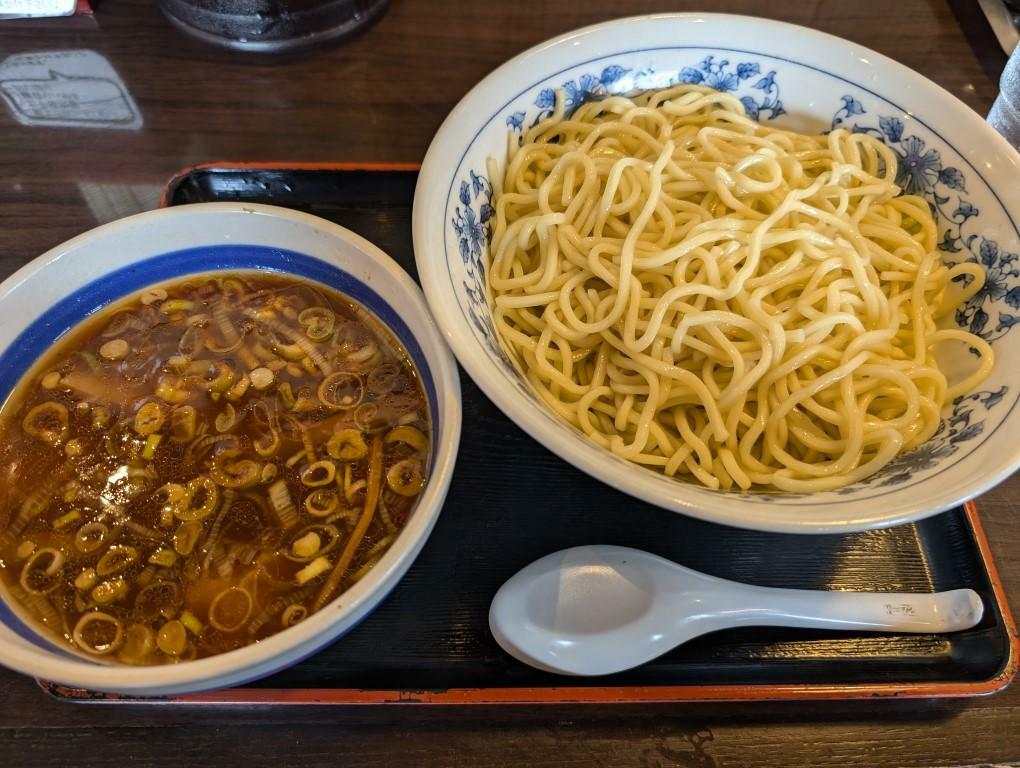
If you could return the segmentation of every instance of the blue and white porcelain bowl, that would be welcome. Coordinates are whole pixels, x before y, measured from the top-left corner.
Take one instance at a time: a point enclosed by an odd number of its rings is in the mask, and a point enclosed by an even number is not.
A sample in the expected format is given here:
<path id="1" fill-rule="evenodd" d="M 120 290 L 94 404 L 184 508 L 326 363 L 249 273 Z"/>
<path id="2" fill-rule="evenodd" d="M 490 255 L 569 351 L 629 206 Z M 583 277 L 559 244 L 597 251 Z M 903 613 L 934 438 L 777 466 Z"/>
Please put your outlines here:
<path id="1" fill-rule="evenodd" d="M 894 525 L 943 511 L 992 487 L 1020 466 L 1020 344 L 1020 239 L 1020 156 L 974 112 L 946 91 L 891 59 L 847 41 L 800 27 L 756 18 L 710 14 L 680 14 L 624 19 L 568 33 L 521 54 L 486 77 L 456 106 L 438 132 L 423 165 L 415 197 L 413 229 L 417 265 L 430 306 L 460 362 L 487 395 L 533 437 L 592 476 L 660 507 L 719 523 L 770 531 L 812 533 L 858 530 Z M 924 195 L 934 208 L 947 261 L 972 260 L 986 268 L 987 284 L 955 315 L 955 322 L 988 340 L 998 356 L 994 371 L 978 390 L 953 404 L 936 436 L 867 480 L 837 491 L 804 495 L 718 492 L 662 476 L 613 456 L 558 419 L 537 398 L 501 347 L 491 321 L 484 281 L 492 212 L 486 161 L 492 157 L 503 172 L 508 134 L 518 134 L 553 108 L 555 88 L 564 88 L 569 106 L 609 94 L 661 88 L 680 82 L 699 83 L 738 95 L 749 113 L 768 124 L 817 133 L 842 125 L 883 139 L 900 157 L 899 184 L 909 193 Z M 972 363 L 964 358 L 940 361 L 949 373 Z"/>
<path id="2" fill-rule="evenodd" d="M 297 625 L 256 644 L 213 657 L 169 666 L 145 667 L 116 666 L 77 656 L 35 629 L 0 586 L 0 664 L 33 676 L 70 686 L 123 694 L 160 695 L 226 687 L 261 677 L 300 661 L 344 634 L 374 609 L 400 580 L 428 538 L 445 499 L 454 466 L 461 425 L 460 388 L 456 364 L 430 314 L 419 288 L 399 265 L 366 240 L 341 227 L 309 215 L 270 206 L 218 203 L 186 206 L 137 215 L 97 228 L 49 251 L 0 284 L 0 401 L 6 398 L 20 377 L 57 338 L 91 313 L 117 299 L 158 281 L 216 270 L 264 270 L 292 274 L 337 288 L 366 306 L 395 333 L 415 362 L 428 398 L 432 421 L 432 463 L 429 482 L 407 525 L 377 565 L 353 587 Z"/>

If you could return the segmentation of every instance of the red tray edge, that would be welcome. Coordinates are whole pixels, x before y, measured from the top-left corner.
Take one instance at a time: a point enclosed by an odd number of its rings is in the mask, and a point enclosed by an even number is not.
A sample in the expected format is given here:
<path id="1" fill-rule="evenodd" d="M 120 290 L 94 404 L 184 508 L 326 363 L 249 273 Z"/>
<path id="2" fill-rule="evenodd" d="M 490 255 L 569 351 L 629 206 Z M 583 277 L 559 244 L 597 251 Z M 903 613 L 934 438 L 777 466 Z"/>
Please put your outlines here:
<path id="1" fill-rule="evenodd" d="M 349 171 L 419 171 L 422 164 L 415 162 L 243 162 L 215 161 L 185 167 L 172 176 L 165 187 L 158 206 L 163 209 L 169 206 L 170 197 L 182 180 L 196 171 L 212 169 L 237 170 L 250 169 L 254 170 Z"/>
<path id="2" fill-rule="evenodd" d="M 231 689 L 150 699 L 97 693 L 39 681 L 40 686 L 49 694 L 62 700 L 80 703 L 140 703 L 151 704 L 312 706 L 401 704 L 412 705 L 628 704 L 712 701 L 729 702 L 808 700 L 957 698 L 989 695 L 1004 690 L 1020 672 L 1020 638 L 974 502 L 964 504 L 965 517 L 972 530 L 1009 638 L 1006 660 L 998 673 L 988 680 L 962 683 L 872 684 L 809 684 L 795 685 L 617 686 L 591 687 L 569 686 L 514 688 L 453 688 L 444 690 L 356 689 Z"/>
<path id="3" fill-rule="evenodd" d="M 96 703 L 150 703 L 155 704 L 312 706 L 400 704 L 457 705 L 674 703 L 704 701 L 737 702 L 749 701 L 956 698 L 990 695 L 1005 689 L 1020 672 L 1020 634 L 1009 608 L 1008 601 L 974 502 L 964 504 L 964 514 L 973 532 L 1009 641 L 1006 659 L 998 673 L 988 680 L 962 683 L 870 684 L 732 685 L 682 686 L 612 686 L 592 687 L 568 686 L 513 688 L 454 688 L 443 690 L 355 689 L 232 689 L 149 699 L 95 693 L 39 681 L 40 686 L 48 693 L 64 701 Z M 195 171 L 212 168 L 293 170 L 419 170 L 419 163 L 213 162 L 185 168 L 170 179 L 159 205 L 167 208 L 170 196 L 182 179 Z"/>

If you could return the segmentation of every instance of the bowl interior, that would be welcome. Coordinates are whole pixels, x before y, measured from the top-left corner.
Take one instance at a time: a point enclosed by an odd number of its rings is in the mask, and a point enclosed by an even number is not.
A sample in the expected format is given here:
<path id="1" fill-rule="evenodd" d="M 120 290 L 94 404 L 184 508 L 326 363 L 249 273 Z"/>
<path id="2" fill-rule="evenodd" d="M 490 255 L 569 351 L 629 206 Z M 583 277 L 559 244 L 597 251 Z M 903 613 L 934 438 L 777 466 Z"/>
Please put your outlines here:
<path id="1" fill-rule="evenodd" d="M 252 679 L 294 662 L 353 627 L 396 584 L 427 538 L 446 492 L 459 430 L 459 393 L 453 361 L 432 326 L 423 298 L 407 275 L 380 251 L 351 233 L 308 216 L 262 207 L 212 205 L 146 214 L 101 228 L 55 249 L 0 286 L 0 310 L 9 321 L 0 330 L 0 398 L 5 399 L 51 344 L 90 314 L 149 285 L 181 277 L 217 271 L 284 273 L 314 281 L 345 293 L 373 313 L 403 345 L 416 366 L 428 403 L 432 434 L 430 475 L 434 478 L 421 497 L 410 520 L 383 558 L 365 577 L 326 608 L 302 622 L 255 645 L 183 665 L 135 668 L 108 665 L 59 645 L 14 603 L 0 584 L 0 640 L 18 656 L 4 661 L 28 673 L 103 690 L 152 693 L 191 691 Z M 182 243 L 191 247 L 161 252 L 159 247 Z M 58 272 L 70 276 L 63 281 L 48 279 Z M 219 225 L 216 237 L 201 234 Z M 194 225 L 192 236 L 180 233 Z"/>
<path id="2" fill-rule="evenodd" d="M 191 248 L 153 256 L 109 273 L 79 288 L 46 309 L 16 336 L 0 354 L 0 403 L 6 399 L 22 378 L 58 339 L 88 317 L 116 301 L 154 284 L 194 275 L 221 271 L 256 274 L 270 272 L 290 275 L 313 281 L 347 295 L 367 309 L 388 328 L 407 351 L 419 373 L 428 401 L 430 414 L 437 412 L 436 390 L 429 363 L 417 339 L 399 313 L 365 282 L 336 266 L 299 252 L 257 245 L 231 244 Z"/>
<path id="3" fill-rule="evenodd" d="M 968 108 L 947 93 L 895 62 L 836 38 L 789 25 L 742 17 L 689 15 L 630 19 L 581 30 L 527 52 L 487 77 L 456 108 L 429 149 L 416 202 L 416 250 L 428 297 L 462 364 L 489 395 L 539 440 L 596 477 L 613 477 L 628 492 L 662 506 L 722 522 L 774 530 L 819 531 L 892 524 L 942 510 L 1004 478 L 1020 458 L 1001 428 L 1015 415 L 1019 390 L 1009 375 L 1020 361 L 1009 337 L 1020 316 L 1020 233 L 1015 216 L 1020 207 L 1018 155 Z M 764 123 L 811 133 L 842 127 L 871 134 L 888 144 L 899 157 L 898 184 L 908 193 L 922 195 L 932 205 L 946 262 L 972 261 L 985 267 L 987 284 L 948 321 L 988 340 L 998 356 L 994 371 L 978 390 L 952 403 L 935 437 L 868 479 L 833 492 L 801 494 L 714 491 L 661 476 L 602 451 L 553 415 L 533 392 L 499 342 L 488 309 L 484 278 L 491 227 L 493 186 L 486 166 L 503 173 L 508 132 L 513 140 L 553 109 L 555 88 L 563 88 L 569 110 L 590 99 L 677 84 L 697 82 L 738 96 L 748 113 Z M 940 363 L 952 380 L 973 368 L 975 357 L 961 345 L 940 352 Z M 926 482 L 939 473 L 938 490 Z"/>

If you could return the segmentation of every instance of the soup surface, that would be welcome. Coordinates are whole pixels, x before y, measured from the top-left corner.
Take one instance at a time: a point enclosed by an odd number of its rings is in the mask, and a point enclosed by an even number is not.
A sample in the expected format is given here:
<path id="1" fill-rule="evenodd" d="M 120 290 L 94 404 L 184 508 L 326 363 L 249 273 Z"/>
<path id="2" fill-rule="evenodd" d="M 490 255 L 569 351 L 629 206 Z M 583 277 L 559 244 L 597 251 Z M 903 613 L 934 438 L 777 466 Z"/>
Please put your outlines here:
<path id="1" fill-rule="evenodd" d="M 416 372 L 404 349 L 372 314 L 339 292 L 290 277 L 244 272 L 207 274 L 149 288 L 87 320 L 57 343 L 24 379 L 0 411 L 0 569 L 6 589 L 27 613 L 81 652 L 129 664 L 158 664 L 214 655 L 255 642 L 304 619 L 365 575 L 388 549 L 408 519 L 425 482 L 429 449 L 428 407 Z"/>

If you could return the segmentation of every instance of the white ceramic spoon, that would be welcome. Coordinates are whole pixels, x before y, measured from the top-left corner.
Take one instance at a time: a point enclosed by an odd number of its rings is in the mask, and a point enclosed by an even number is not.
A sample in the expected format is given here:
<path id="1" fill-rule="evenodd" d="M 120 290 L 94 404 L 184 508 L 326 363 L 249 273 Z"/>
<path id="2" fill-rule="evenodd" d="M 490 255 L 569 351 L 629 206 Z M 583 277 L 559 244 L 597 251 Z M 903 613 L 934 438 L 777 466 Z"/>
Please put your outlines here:
<path id="1" fill-rule="evenodd" d="M 837 592 L 765 588 L 712 577 L 640 550 L 603 545 L 571 548 L 545 556 L 521 570 L 501 587 L 492 603 L 489 616 L 490 629 L 498 643 L 512 656 L 539 669 L 569 675 L 601 675 L 623 671 L 651 660 L 673 648 L 705 633 L 737 626 L 776 626 L 919 633 L 943 633 L 971 628 L 982 618 L 983 602 L 973 590 L 963 589 L 933 594 Z"/>

